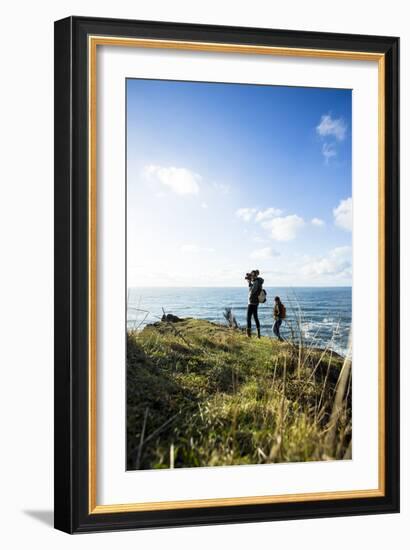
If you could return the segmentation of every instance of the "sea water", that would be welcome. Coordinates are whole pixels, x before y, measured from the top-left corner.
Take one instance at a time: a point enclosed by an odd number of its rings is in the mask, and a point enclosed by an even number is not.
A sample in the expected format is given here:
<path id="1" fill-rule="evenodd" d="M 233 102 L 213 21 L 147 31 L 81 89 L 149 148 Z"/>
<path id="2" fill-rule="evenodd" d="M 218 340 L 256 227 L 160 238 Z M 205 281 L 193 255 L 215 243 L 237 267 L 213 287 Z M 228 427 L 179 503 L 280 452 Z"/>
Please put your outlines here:
<path id="1" fill-rule="evenodd" d="M 323 348 L 327 346 L 344 356 L 347 351 L 351 321 L 352 301 L 351 287 L 264 287 L 267 292 L 267 302 L 259 305 L 259 316 L 262 335 L 273 337 L 272 327 L 273 323 L 273 298 L 279 295 L 287 310 L 287 319 L 282 323 L 281 332 L 285 338 L 300 338 L 301 331 L 306 344 Z M 128 288 L 127 329 L 143 329 L 145 325 L 160 320 L 164 311 L 182 317 L 189 317 L 208 320 L 216 323 L 227 324 L 223 314 L 226 308 L 231 308 L 241 328 L 246 328 L 246 317 L 248 289 L 246 285 L 243 287 L 216 287 L 210 288 L 198 287 Z M 255 327 L 252 319 L 253 332 Z"/>

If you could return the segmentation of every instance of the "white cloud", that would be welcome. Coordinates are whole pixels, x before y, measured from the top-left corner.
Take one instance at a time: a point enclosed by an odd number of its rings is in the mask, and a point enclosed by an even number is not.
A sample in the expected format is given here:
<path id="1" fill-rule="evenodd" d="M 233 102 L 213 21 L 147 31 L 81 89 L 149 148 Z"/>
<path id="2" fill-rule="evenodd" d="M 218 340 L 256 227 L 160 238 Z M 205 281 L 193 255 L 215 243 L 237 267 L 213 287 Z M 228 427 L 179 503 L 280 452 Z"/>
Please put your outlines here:
<path id="1" fill-rule="evenodd" d="M 212 185 L 214 189 L 222 194 L 226 195 L 227 194 L 230 192 L 231 188 L 229 184 L 219 183 L 214 181 Z"/>
<path id="2" fill-rule="evenodd" d="M 302 267 L 302 272 L 304 276 L 316 278 L 316 277 L 331 276 L 337 279 L 347 279 L 351 278 L 352 272 L 352 255 L 350 246 L 343 246 L 331 250 L 326 256 L 310 261 Z"/>
<path id="3" fill-rule="evenodd" d="M 325 224 L 325 222 L 321 219 L 315 217 L 311 220 L 311 224 L 317 227 L 323 227 Z"/>
<path id="4" fill-rule="evenodd" d="M 184 254 L 195 254 L 203 252 L 214 252 L 214 248 L 208 247 L 201 247 L 195 244 L 187 244 L 180 247 L 180 251 Z"/>
<path id="5" fill-rule="evenodd" d="M 332 144 L 325 142 L 322 146 L 322 153 L 325 159 L 326 164 L 328 164 L 330 159 L 337 156 L 337 152 L 335 146 Z"/>
<path id="6" fill-rule="evenodd" d="M 241 219 L 246 222 L 249 222 L 253 217 L 256 212 L 256 208 L 239 208 L 236 212 L 237 217 Z"/>
<path id="7" fill-rule="evenodd" d="M 343 118 L 334 119 L 329 115 L 322 115 L 320 122 L 316 128 L 317 133 L 323 137 L 327 136 L 331 136 L 335 137 L 338 141 L 342 141 L 346 138 L 347 126 Z"/>
<path id="8" fill-rule="evenodd" d="M 333 209 L 333 213 L 334 217 L 335 225 L 347 231 L 352 231 L 352 198 L 350 197 L 344 200 L 341 200 L 337 208 Z"/>
<path id="9" fill-rule="evenodd" d="M 201 208 L 206 209 L 208 208 L 208 204 L 206 202 L 202 202 L 201 204 Z"/>
<path id="10" fill-rule="evenodd" d="M 276 217 L 280 216 L 282 214 L 282 210 L 275 208 L 271 207 L 264 210 L 258 210 L 254 208 L 241 208 L 236 211 L 236 215 L 244 221 L 248 222 L 254 218 L 254 221 L 260 223 L 266 220 Z"/>
<path id="11" fill-rule="evenodd" d="M 269 247 L 264 247 L 266 248 L 257 249 L 253 251 L 250 255 L 250 258 L 255 259 L 261 260 L 270 259 L 274 257 L 279 255 L 280 254 L 274 251 Z"/>
<path id="12" fill-rule="evenodd" d="M 282 214 L 282 210 L 275 208 L 270 207 L 264 210 L 261 210 L 256 213 L 255 221 L 257 222 L 261 222 L 268 219 L 279 216 Z"/>
<path id="13" fill-rule="evenodd" d="M 293 239 L 296 237 L 297 233 L 305 224 L 304 220 L 300 217 L 294 214 L 289 216 L 272 218 L 274 219 L 268 221 L 262 222 L 262 226 L 270 231 L 270 235 L 272 239 L 279 241 L 288 241 Z"/>
<path id="14" fill-rule="evenodd" d="M 241 208 L 236 211 L 236 215 L 245 222 L 251 221 L 252 219 L 269 232 L 270 238 L 277 241 L 288 241 L 295 238 L 299 229 L 305 225 L 304 219 L 295 214 L 286 216 L 281 216 L 282 210 L 273 207 L 262 210 L 258 210 L 254 208 Z"/>
<path id="15" fill-rule="evenodd" d="M 253 242 L 256 243 L 260 244 L 264 244 L 268 243 L 268 239 L 265 237 L 263 237 L 258 234 L 253 234 L 252 239 Z"/>
<path id="16" fill-rule="evenodd" d="M 169 189 L 173 192 L 181 196 L 190 195 L 195 195 L 199 193 L 200 187 L 201 176 L 185 168 L 169 167 L 164 167 L 156 165 L 147 165 L 144 169 L 144 175 L 150 179 L 156 181 Z"/>

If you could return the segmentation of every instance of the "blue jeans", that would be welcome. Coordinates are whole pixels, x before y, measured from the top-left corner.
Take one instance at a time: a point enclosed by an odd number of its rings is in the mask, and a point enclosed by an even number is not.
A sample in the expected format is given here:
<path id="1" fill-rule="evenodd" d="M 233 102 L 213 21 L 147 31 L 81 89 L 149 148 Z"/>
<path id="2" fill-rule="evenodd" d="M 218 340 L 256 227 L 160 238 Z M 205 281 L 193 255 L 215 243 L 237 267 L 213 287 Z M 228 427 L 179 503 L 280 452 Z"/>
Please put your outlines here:
<path id="1" fill-rule="evenodd" d="M 273 327 L 273 333 L 276 335 L 281 342 L 283 339 L 280 334 L 280 327 L 282 323 L 282 319 L 279 319 L 275 321 Z"/>
<path id="2" fill-rule="evenodd" d="M 258 333 L 259 335 L 260 329 L 260 324 L 258 316 L 258 304 L 250 304 L 248 305 L 247 314 L 247 329 L 251 331 L 251 320 L 253 315 L 253 319 L 254 318 Z"/>

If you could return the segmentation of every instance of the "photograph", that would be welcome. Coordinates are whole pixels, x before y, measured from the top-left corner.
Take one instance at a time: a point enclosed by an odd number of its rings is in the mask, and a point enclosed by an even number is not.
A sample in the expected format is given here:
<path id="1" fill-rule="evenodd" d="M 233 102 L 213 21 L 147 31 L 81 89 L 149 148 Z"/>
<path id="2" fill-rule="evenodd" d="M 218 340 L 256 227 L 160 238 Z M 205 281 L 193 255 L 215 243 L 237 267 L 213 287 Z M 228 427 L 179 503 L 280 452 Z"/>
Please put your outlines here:
<path id="1" fill-rule="evenodd" d="M 348 24 L 337 33 L 245 26 L 193 23 L 178 21 L 69 16 L 55 22 L 54 241 L 55 260 L 54 369 L 55 529 L 73 533 L 197 526 L 398 513 L 400 509 L 400 379 L 399 36 L 360 33 Z"/>
<path id="2" fill-rule="evenodd" d="M 352 410 L 352 302 L 352 89 L 126 78 L 126 335 L 126 470 L 143 470 L 352 460 Z"/>

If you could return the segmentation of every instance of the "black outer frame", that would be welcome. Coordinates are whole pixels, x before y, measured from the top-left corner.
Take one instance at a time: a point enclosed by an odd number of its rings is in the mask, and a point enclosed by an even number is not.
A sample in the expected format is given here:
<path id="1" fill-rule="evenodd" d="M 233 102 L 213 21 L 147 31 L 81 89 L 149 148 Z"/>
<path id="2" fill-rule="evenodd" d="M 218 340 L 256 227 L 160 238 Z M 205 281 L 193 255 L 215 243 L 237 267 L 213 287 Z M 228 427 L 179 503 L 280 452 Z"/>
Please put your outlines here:
<path id="1" fill-rule="evenodd" d="M 77 17 L 69 17 L 55 23 L 55 301 L 55 414 L 55 484 L 54 491 L 55 513 L 55 528 L 70 533 L 147 528 L 281 520 L 399 512 L 399 506 L 399 179 L 399 38 L 190 24 Z M 386 334 L 385 360 L 386 402 L 385 412 L 386 432 L 385 458 L 386 466 L 386 493 L 384 497 L 286 503 L 244 505 L 173 510 L 88 514 L 88 211 L 88 173 L 87 36 L 96 35 L 164 39 L 365 52 L 385 53 L 385 162 L 386 216 L 385 230 L 386 246 L 385 298 Z"/>

